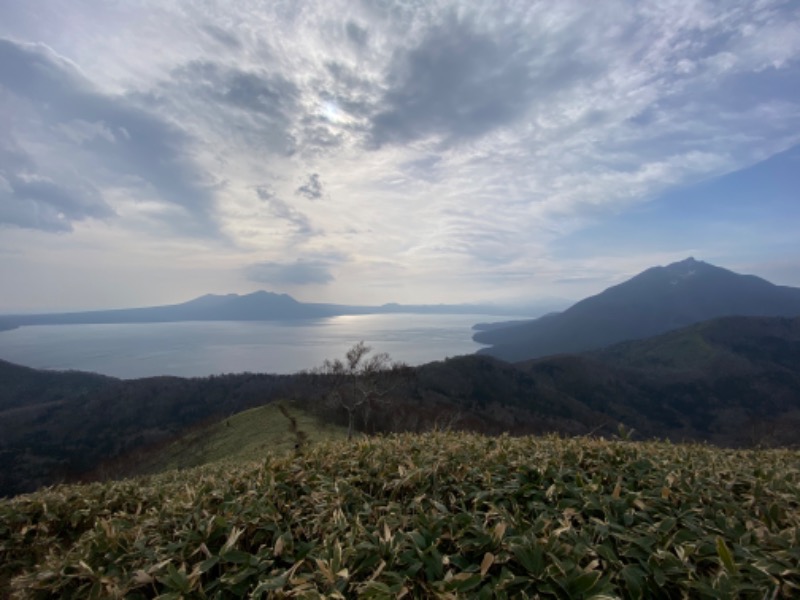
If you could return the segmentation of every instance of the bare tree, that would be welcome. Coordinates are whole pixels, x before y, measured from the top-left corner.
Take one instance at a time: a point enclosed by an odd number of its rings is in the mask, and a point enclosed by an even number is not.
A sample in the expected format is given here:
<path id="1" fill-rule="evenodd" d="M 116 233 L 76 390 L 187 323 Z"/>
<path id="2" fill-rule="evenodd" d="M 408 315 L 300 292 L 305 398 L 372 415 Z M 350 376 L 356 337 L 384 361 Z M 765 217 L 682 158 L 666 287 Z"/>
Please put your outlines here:
<path id="1" fill-rule="evenodd" d="M 370 355 L 372 348 L 361 341 L 347 351 L 344 361 L 337 359 L 332 360 L 326 359 L 321 367 L 314 372 L 326 378 L 327 396 L 332 403 L 346 411 L 348 419 L 348 439 L 352 439 L 357 415 L 361 415 L 365 429 L 368 429 L 373 412 L 378 405 L 388 400 L 388 395 L 398 384 L 400 380 L 397 376 L 408 368 L 404 364 L 393 362 L 387 352 Z"/>

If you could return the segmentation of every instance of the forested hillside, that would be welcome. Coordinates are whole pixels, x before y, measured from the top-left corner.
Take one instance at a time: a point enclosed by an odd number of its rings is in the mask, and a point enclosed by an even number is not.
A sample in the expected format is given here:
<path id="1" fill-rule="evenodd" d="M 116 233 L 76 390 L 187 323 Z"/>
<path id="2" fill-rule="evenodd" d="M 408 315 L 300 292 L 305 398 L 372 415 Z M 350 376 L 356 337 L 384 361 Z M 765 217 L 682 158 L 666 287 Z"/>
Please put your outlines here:
<path id="1" fill-rule="evenodd" d="M 465 356 L 385 374 L 385 394 L 353 407 L 354 426 L 367 433 L 460 429 L 492 434 L 560 433 L 566 435 L 613 435 L 622 426 L 640 439 L 653 438 L 710 442 L 729 447 L 796 445 L 800 421 L 800 319 L 730 317 L 706 322 L 646 340 L 626 343 L 582 355 L 562 355 L 514 364 L 483 356 Z M 4 363 L 0 399 L 0 450 L 4 459 L 0 479 L 0 493 L 6 495 L 29 491 L 41 485 L 84 477 L 115 476 L 112 466 L 143 452 L 158 452 L 185 433 L 243 410 L 284 399 L 328 422 L 348 425 L 348 414 L 334 398 L 338 378 L 329 374 L 302 374 L 283 376 L 250 373 L 190 379 L 163 377 L 124 381 L 86 374 L 40 372 Z"/>

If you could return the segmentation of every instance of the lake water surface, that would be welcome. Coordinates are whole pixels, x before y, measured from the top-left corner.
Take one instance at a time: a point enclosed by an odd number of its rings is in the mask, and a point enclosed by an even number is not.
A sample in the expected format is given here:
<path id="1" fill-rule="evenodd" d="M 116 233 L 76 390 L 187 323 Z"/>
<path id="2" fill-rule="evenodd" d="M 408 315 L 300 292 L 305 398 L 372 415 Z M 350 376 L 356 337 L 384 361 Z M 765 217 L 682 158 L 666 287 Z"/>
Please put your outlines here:
<path id="1" fill-rule="evenodd" d="M 158 375 L 203 376 L 214 374 L 244 372 L 290 373 L 319 366 L 326 358 L 342 357 L 348 348 L 362 339 L 377 352 L 388 352 L 393 359 L 415 365 L 474 352 L 482 346 L 472 341 L 472 325 L 479 322 L 510 320 L 508 316 L 391 314 L 379 315 L 342 316 L 323 319 L 280 322 L 191 322 L 144 324 L 67 325 L 29 326 L 0 333 L 0 359 L 36 368 L 91 371 L 123 378 L 134 378 Z"/>

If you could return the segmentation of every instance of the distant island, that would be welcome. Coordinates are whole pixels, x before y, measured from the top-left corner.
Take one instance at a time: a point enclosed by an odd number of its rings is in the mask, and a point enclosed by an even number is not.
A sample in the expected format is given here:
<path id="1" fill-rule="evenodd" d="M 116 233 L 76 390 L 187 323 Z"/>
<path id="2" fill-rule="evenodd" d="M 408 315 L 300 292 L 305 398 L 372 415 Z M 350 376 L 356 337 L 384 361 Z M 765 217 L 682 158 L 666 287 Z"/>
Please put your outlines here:
<path id="1" fill-rule="evenodd" d="M 392 303 L 375 306 L 348 305 L 325 303 L 307 303 L 301 302 L 286 294 L 280 294 L 264 291 L 258 291 L 244 295 L 234 294 L 220 295 L 208 294 L 181 304 L 149 307 L 73 312 L 0 316 L 0 331 L 34 325 L 159 323 L 195 321 L 280 321 L 298 319 L 316 319 L 349 315 L 386 314 L 477 314 L 502 316 L 521 315 L 521 309 L 488 304 L 431 304 L 407 305 Z M 547 307 L 526 311 L 532 316 L 546 312 Z"/>

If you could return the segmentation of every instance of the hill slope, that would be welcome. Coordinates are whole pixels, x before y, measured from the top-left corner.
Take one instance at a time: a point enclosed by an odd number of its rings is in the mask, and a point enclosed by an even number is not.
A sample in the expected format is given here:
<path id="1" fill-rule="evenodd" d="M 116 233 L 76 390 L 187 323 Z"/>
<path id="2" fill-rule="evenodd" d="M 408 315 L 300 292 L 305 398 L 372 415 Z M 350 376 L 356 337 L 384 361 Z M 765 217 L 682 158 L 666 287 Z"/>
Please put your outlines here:
<path id="1" fill-rule="evenodd" d="M 155 474 L 171 469 L 185 469 L 223 460 L 232 461 L 262 460 L 268 453 L 280 453 L 300 448 L 325 440 L 345 439 L 347 433 L 346 428 L 323 422 L 307 412 L 287 403 L 271 403 L 230 416 L 219 422 L 197 428 L 164 447 L 136 453 L 123 458 L 128 465 L 124 470 L 130 474 Z M 116 478 L 122 470 L 121 467 L 113 470 Z"/>
<path id="2" fill-rule="evenodd" d="M 0 460 L 0 496 L 31 491 L 39 486 L 72 480 L 94 469 L 101 463 L 154 444 L 163 444 L 199 424 L 218 421 L 226 416 L 282 398 L 287 398 L 288 390 L 295 382 L 294 377 L 250 373 L 190 379 L 171 377 L 158 377 L 135 380 L 119 380 L 85 373 L 40 371 L 0 361 Z"/>
<path id="3" fill-rule="evenodd" d="M 59 371 L 39 370 L 14 364 L 0 359 L 0 415 L 7 410 L 35 405 L 58 403 L 81 397 L 109 386 L 118 380 L 114 378 L 98 374 L 75 371 Z"/>
<path id="4" fill-rule="evenodd" d="M 690 258 L 667 266 L 651 268 L 625 282 L 579 302 L 561 313 L 546 316 L 530 322 L 480 331 L 473 336 L 476 341 L 493 346 L 479 351 L 510 361 L 519 361 L 549 355 L 580 352 L 600 348 L 621 341 L 648 337 L 698 322 L 724 316 L 782 316 L 791 317 L 800 315 L 800 288 L 777 286 L 755 276 L 737 274 L 721 268 Z"/>
<path id="5" fill-rule="evenodd" d="M 319 444 L 302 455 L 271 456 L 256 463 L 221 465 L 120 482 L 55 488 L 0 503 L 0 596 L 16 593 L 26 597 L 368 597 L 467 597 L 619 598 L 792 598 L 800 591 L 798 531 L 800 527 L 800 453 L 788 451 L 727 451 L 701 446 L 612 442 L 594 439 L 516 438 L 437 433 Z"/>
<path id="6" fill-rule="evenodd" d="M 622 422 L 637 429 L 643 437 L 704 440 L 723 445 L 784 445 L 797 443 L 796 432 L 800 421 L 800 318 L 727 317 L 708 321 L 647 339 L 621 343 L 605 349 L 580 355 L 563 355 L 538 359 L 519 364 L 520 368 L 546 389 L 551 389 L 583 405 L 612 422 Z"/>
<path id="7" fill-rule="evenodd" d="M 646 339 L 620 343 L 587 354 L 604 362 L 619 366 L 662 371 L 707 372 L 720 373 L 736 370 L 740 375 L 745 371 L 752 372 L 761 369 L 784 369 L 795 373 L 800 367 L 800 318 L 738 317 L 724 317 L 707 321 Z"/>

